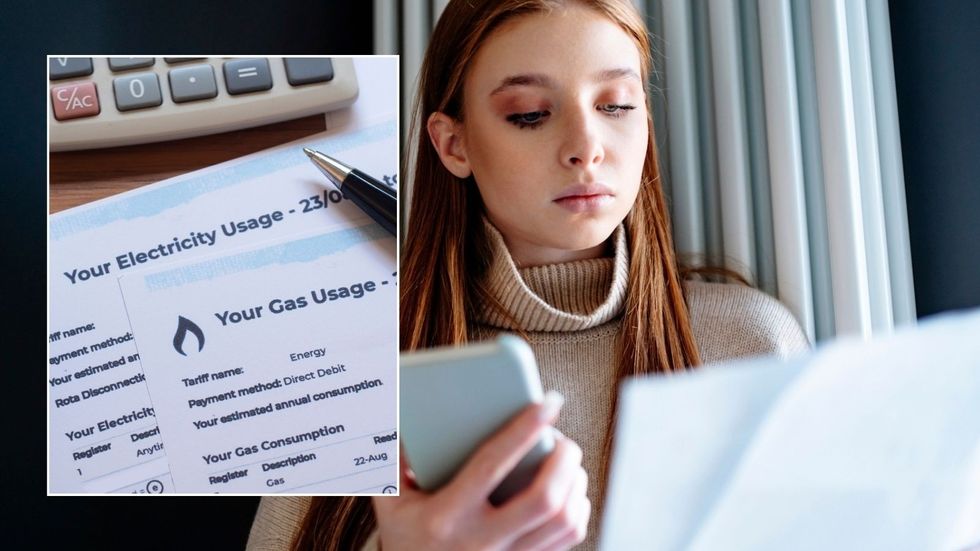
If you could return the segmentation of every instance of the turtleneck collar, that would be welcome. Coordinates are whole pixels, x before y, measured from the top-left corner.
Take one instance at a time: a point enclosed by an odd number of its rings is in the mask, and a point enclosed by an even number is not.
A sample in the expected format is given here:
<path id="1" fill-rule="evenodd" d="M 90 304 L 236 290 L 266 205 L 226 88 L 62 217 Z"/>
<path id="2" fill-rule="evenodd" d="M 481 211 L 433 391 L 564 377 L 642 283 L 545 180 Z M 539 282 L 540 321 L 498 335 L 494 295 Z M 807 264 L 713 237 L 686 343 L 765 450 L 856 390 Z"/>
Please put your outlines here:
<path id="1" fill-rule="evenodd" d="M 629 260 L 624 226 L 620 224 L 611 237 L 613 256 L 518 269 L 508 250 L 501 234 L 490 222 L 483 219 L 493 258 L 486 276 L 489 290 L 524 331 L 560 332 L 580 330 L 598 326 L 612 320 L 622 312 L 626 294 Z M 485 305 L 476 322 L 504 329 L 516 329 L 508 318 Z"/>

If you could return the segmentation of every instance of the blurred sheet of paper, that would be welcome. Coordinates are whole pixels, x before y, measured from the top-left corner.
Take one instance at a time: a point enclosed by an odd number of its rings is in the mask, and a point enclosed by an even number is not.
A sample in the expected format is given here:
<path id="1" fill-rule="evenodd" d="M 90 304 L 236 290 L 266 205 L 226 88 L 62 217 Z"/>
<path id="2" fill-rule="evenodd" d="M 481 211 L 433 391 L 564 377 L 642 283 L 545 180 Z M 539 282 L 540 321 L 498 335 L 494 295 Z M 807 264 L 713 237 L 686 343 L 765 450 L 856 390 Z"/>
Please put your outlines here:
<path id="1" fill-rule="evenodd" d="M 677 376 L 637 379 L 625 384 L 601 539 L 602 549 L 961 549 L 980 541 L 980 311 L 943 316 L 868 344 L 845 340 L 793 361 L 753 360 Z"/>

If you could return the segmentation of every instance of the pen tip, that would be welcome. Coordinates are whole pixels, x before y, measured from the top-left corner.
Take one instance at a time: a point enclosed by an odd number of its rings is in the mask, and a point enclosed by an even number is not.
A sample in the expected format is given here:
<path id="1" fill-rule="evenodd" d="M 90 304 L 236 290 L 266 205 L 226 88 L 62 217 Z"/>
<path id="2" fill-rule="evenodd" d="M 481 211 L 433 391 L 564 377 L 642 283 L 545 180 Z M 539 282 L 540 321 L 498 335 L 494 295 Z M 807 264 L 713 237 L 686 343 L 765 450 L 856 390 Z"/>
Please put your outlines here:
<path id="1" fill-rule="evenodd" d="M 314 156 L 316 152 L 313 150 L 309 148 L 304 147 L 303 150 L 307 155 L 307 156 L 312 157 Z"/>

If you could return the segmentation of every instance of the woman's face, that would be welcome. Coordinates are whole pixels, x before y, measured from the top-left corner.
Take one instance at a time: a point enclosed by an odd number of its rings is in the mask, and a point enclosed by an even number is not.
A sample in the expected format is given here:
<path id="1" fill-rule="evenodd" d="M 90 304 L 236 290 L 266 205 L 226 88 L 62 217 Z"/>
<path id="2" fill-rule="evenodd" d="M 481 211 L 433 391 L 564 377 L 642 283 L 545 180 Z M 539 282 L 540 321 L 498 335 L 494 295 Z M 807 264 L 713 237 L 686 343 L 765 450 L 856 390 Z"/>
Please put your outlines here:
<path id="1" fill-rule="evenodd" d="M 632 39 L 615 23 L 586 8 L 572 7 L 551 13 L 524 16 L 508 22 L 493 33 L 476 54 L 464 84 L 464 111 L 460 133 L 466 162 L 475 179 L 491 222 L 500 230 L 515 261 L 521 266 L 540 265 L 602 255 L 605 241 L 630 211 L 638 192 L 648 139 L 647 112 L 638 51 Z"/>

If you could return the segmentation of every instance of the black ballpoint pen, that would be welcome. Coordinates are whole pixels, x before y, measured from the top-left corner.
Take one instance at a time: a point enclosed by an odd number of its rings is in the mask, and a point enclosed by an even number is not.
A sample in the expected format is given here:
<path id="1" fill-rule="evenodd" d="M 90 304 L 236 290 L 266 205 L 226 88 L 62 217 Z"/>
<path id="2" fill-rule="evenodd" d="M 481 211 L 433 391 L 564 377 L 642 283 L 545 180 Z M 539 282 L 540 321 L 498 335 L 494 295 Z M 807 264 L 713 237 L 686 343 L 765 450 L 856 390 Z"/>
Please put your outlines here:
<path id="1" fill-rule="evenodd" d="M 324 154 L 304 147 L 304 151 L 316 167 L 348 198 L 393 235 L 396 235 L 397 219 L 397 195 L 394 189 L 380 182 L 366 174 Z"/>

